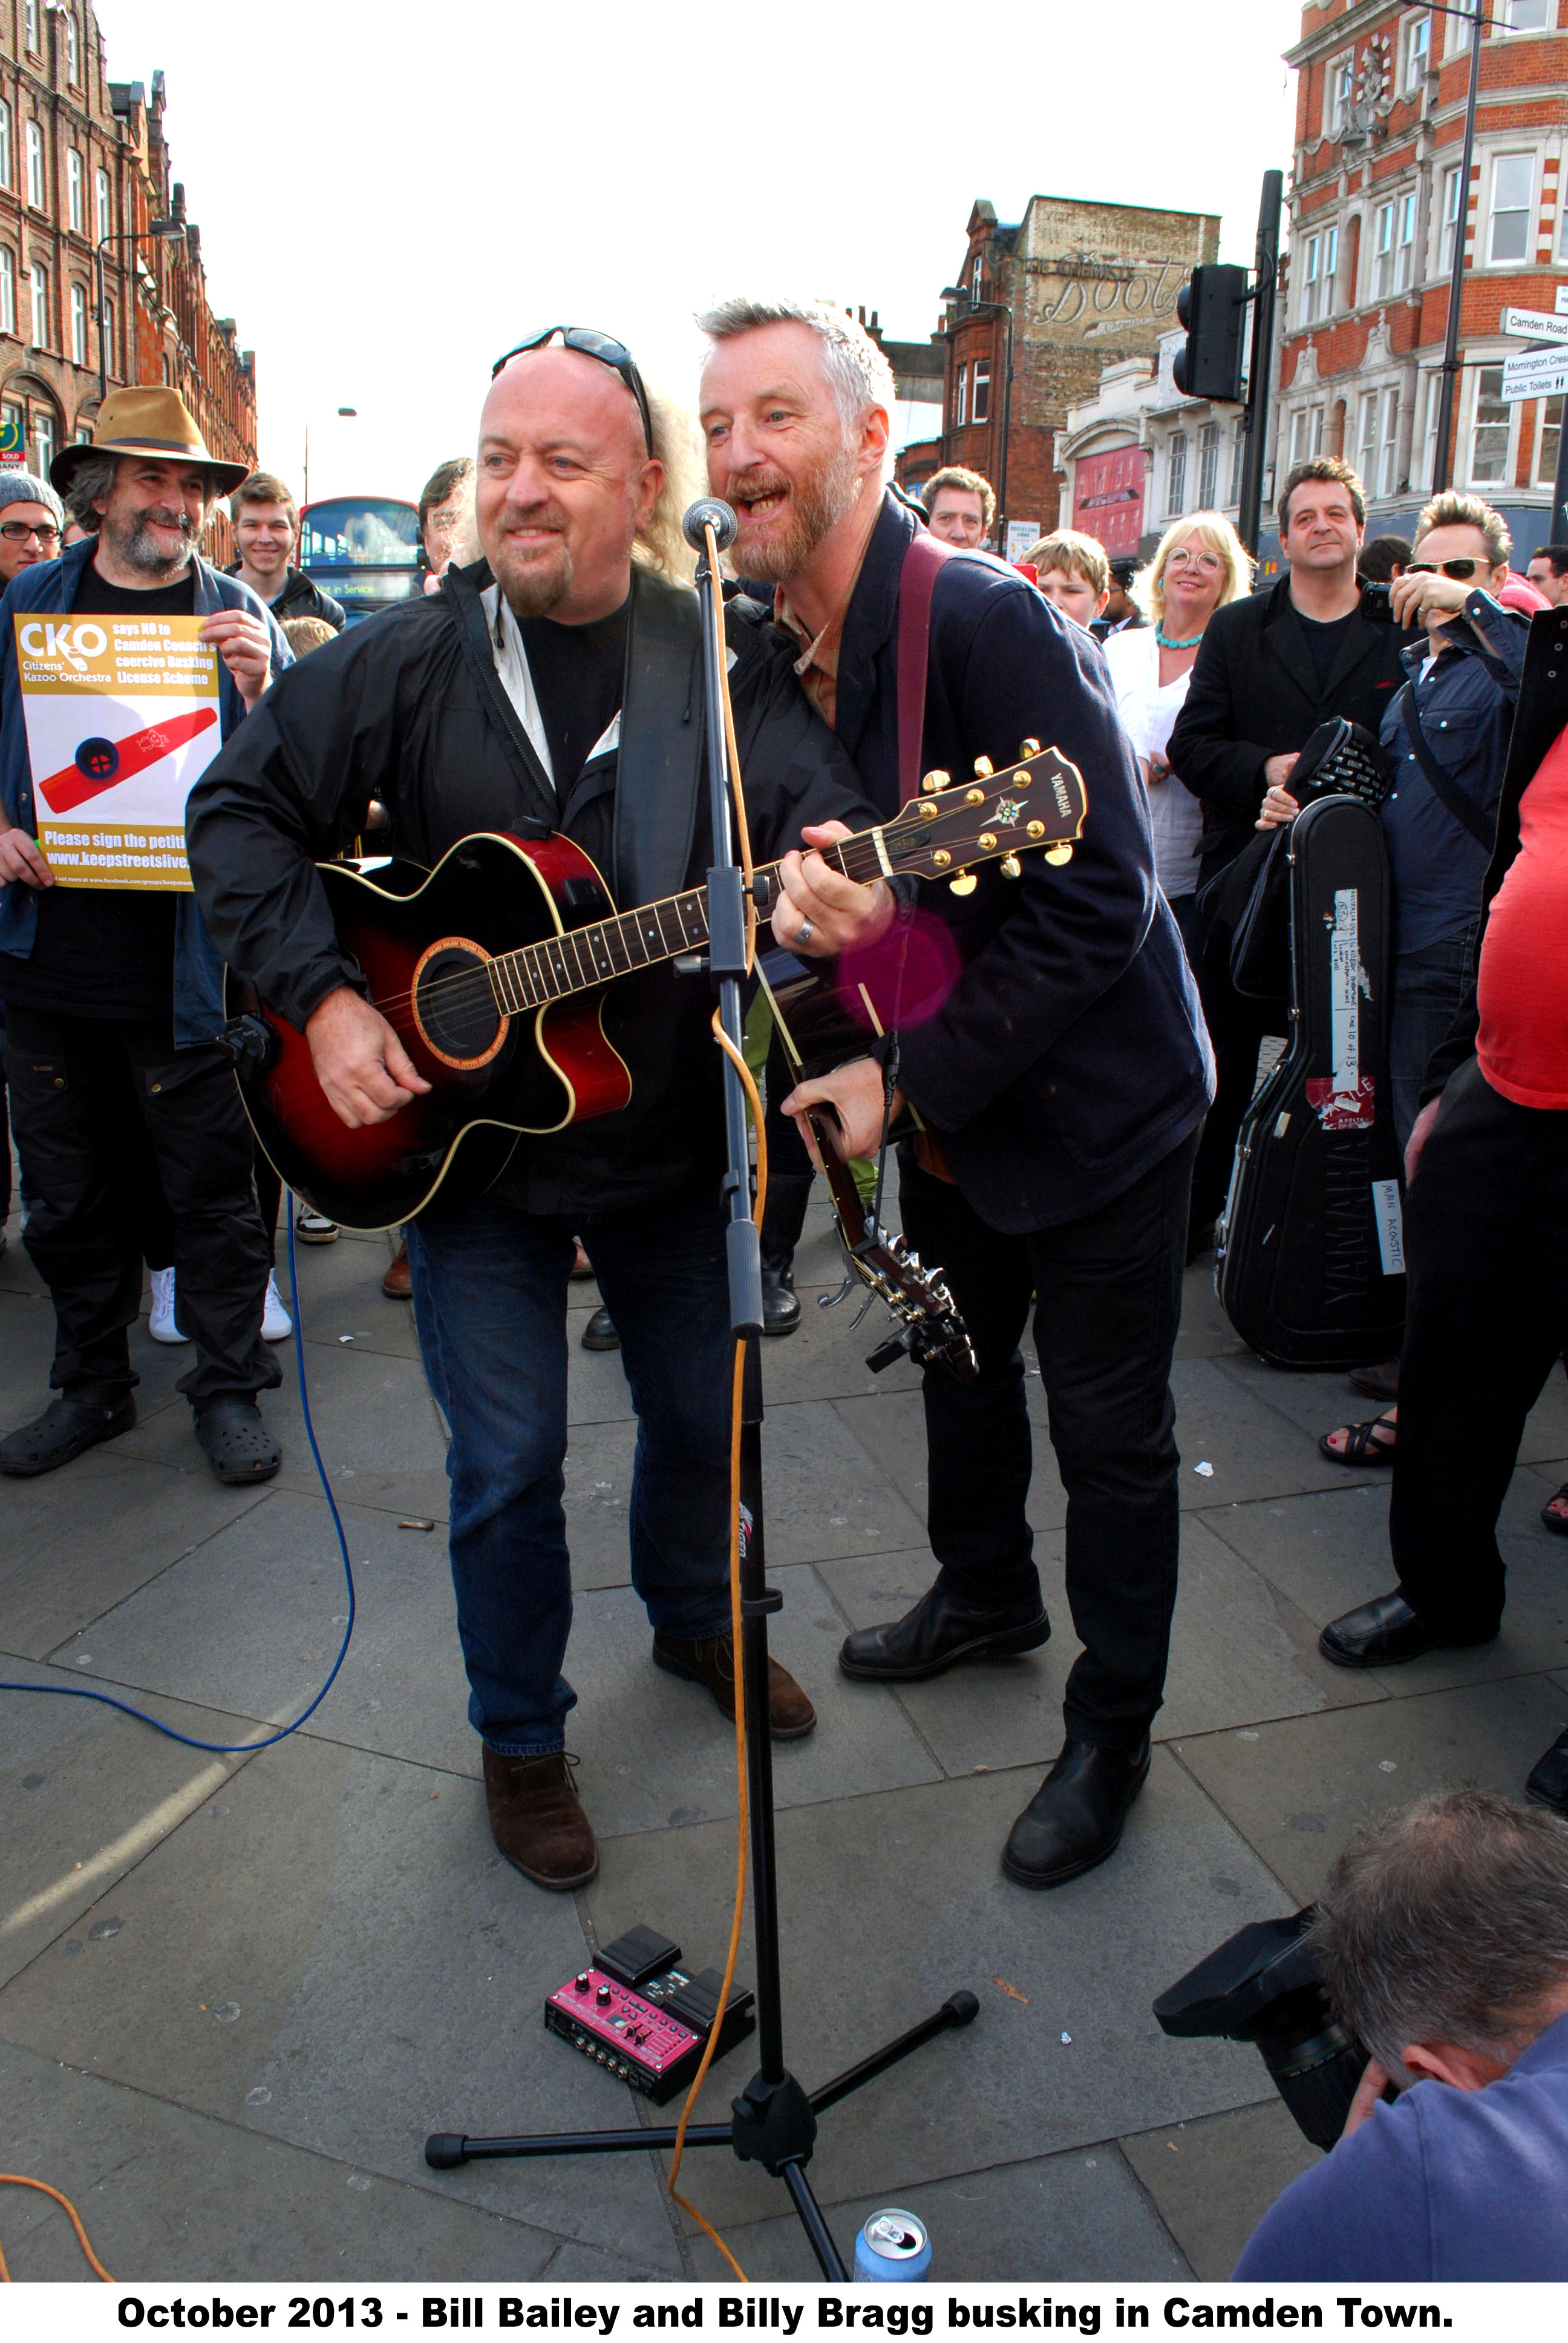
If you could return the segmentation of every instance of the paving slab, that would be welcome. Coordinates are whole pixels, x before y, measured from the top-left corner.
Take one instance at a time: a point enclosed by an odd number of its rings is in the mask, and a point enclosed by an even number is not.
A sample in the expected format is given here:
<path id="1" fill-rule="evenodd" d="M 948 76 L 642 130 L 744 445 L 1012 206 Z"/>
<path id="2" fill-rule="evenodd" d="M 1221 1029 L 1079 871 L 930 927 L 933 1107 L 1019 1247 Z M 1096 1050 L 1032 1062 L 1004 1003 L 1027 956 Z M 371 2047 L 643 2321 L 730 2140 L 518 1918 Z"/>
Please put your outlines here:
<path id="1" fill-rule="evenodd" d="M 6 2108 L 6 2154 L 20 2169 L 48 2180 L 75 2202 L 100 2260 L 120 2284 L 187 2280 L 273 2282 L 281 2276 L 318 2286 L 463 2278 L 525 2282 L 541 2277 L 560 2244 L 550 2233 L 202 2115 L 0 2043 L 0 2097 Z M 65 2213 L 32 2191 L 6 2190 L 4 2200 L 4 2242 L 15 2281 L 77 2283 L 91 2278 Z"/>
<path id="2" fill-rule="evenodd" d="M 1204 1517 L 1218 1537 L 1250 1559 L 1255 1567 L 1316 1628 L 1394 1584 L 1387 1532 L 1388 1479 L 1380 1483 L 1238 1506 Z M 1351 1684 L 1365 1680 L 1395 1697 L 1422 1694 L 1439 1686 L 1513 1676 L 1568 1662 L 1568 1555 L 1539 1522 L 1539 1509 L 1555 1484 L 1527 1467 L 1515 1473 L 1500 1517 L 1499 1542 L 1507 1571 L 1507 1602 L 1501 1634 L 1491 1644 L 1430 1654 L 1397 1667 L 1371 1671 L 1323 1670 Z"/>
<path id="3" fill-rule="evenodd" d="M 1259 2220 L 1292 2180 L 1322 2161 L 1322 2153 L 1305 2139 L 1276 2093 L 1259 2104 L 1121 2139 L 1121 2148 L 1197 2278 L 1205 2280 L 1227 2279 Z M 1265 2075 L 1259 2058 L 1256 2073 Z"/>
<path id="4" fill-rule="evenodd" d="M 1171 1383 L 1177 1404 L 1176 1435 L 1181 1456 L 1181 1486 L 1183 1510 L 1199 1510 L 1275 1493 L 1338 1485 L 1350 1476 L 1346 1468 L 1329 1463 L 1279 1409 L 1237 1382 L 1234 1360 L 1210 1357 L 1177 1361 Z M 1196 1469 L 1201 1462 L 1211 1463 L 1211 1473 L 1203 1475 Z"/>
<path id="5" fill-rule="evenodd" d="M 1229 1355 L 1245 1353 L 1245 1345 L 1221 1310 L 1214 1290 L 1211 1259 L 1188 1268 L 1183 1279 L 1181 1317 L 1174 1354 L 1179 1358 Z"/>
<path id="6" fill-rule="evenodd" d="M 816 2087 L 967 1986 L 981 1998 L 974 2026 L 940 2037 L 825 2116 L 811 2169 L 814 2187 L 829 2201 L 890 2194 L 959 2172 L 1023 2160 L 1104 2138 L 1108 2109 L 1128 2130 L 1237 2104 L 1256 2088 L 1249 2054 L 1224 2043 L 1172 2045 L 1156 2028 L 1150 2007 L 1156 1995 L 1241 1922 L 1284 1909 L 1279 1887 L 1179 1765 L 1161 1751 L 1113 1861 L 1047 1896 L 1015 1887 L 1000 1873 L 999 1852 L 1030 1785 L 1017 1774 L 993 1775 L 781 1812 L 779 1845 L 787 2058 L 807 2088 Z M 727 1940 L 733 1890 L 734 1834 L 723 1824 L 612 1841 L 586 1901 L 601 1942 L 639 1918 L 676 1935 L 693 1956 L 717 1960 Z M 715 2152 L 701 2162 L 702 2210 L 722 2221 L 771 2218 L 779 2209 L 767 2178 Z M 749 1936 L 739 1973 L 754 1983 L 755 1966 Z M 724 2063 L 748 2073 L 742 2045 Z M 728 2074 L 711 2097 L 720 2109 L 730 2087 Z"/>
<path id="7" fill-rule="evenodd" d="M 246 1759 L 195 1751 L 97 1702 L 44 1694 L 0 1693 L 0 1810 L 8 1819 L 0 1837 L 0 1983 L 10 1978 L 55 1939 L 72 1935 L 82 1916 L 182 1820 L 221 1795 L 225 1784 Z M 255 1735 L 255 1725 L 242 1716 L 166 1700 L 148 1703 L 150 1712 L 194 1739 L 241 1743 Z M 0 1674 L 23 1683 L 76 1687 L 76 1672 L 0 1659 Z M 95 1684 L 141 1704 L 134 1687 Z"/>
<path id="8" fill-rule="evenodd" d="M 836 2243 L 851 2266 L 856 2237 L 869 2214 L 893 2204 L 924 2221 L 932 2244 L 931 2278 L 938 2281 L 1159 2282 L 1191 2276 L 1188 2264 L 1112 2143 L 1088 2150 L 1029 2160 L 852 2197 L 823 2207 Z M 725 2238 L 750 2279 L 819 2280 L 820 2272 L 799 2223 L 792 2214 L 733 2228 Z M 709 2281 L 731 2276 L 710 2243 L 699 2234 L 689 2245 L 694 2277 Z M 695 2162 L 682 2193 L 702 2204 L 704 2164 Z"/>
<path id="9" fill-rule="evenodd" d="M 366 2172 L 505 2214 L 675 2272 L 678 2259 L 656 2177 L 641 2158 L 619 2159 L 586 2191 L 568 2163 L 429 2174 L 421 2151 L 429 2130 L 499 2131 L 555 2122 L 572 2128 L 603 2116 L 607 2087 L 627 2117 L 631 2096 L 545 2033 L 540 2015 L 545 1996 L 582 1961 L 585 1937 L 572 1899 L 546 1896 L 514 1875 L 491 1845 L 477 1788 L 441 1774 L 299 1737 L 252 1759 L 226 1789 L 221 1816 L 204 1808 L 159 1845 L 78 1924 L 80 1956 L 54 1944 L 0 1994 L 0 2038 L 253 2131 L 317 2150 Z"/>
<path id="10" fill-rule="evenodd" d="M 1428 1792 L 1471 1783 L 1518 1798 L 1533 1764 L 1568 1723 L 1568 1700 L 1550 1677 L 1540 1675 L 1473 1684 L 1172 1743 L 1172 1752 L 1300 1905 L 1315 1896 L 1331 1864 L 1358 1825 Z"/>
<path id="11" fill-rule="evenodd" d="M 835 1402 L 834 1411 L 864 1453 L 896 1489 L 924 1531 L 928 1502 L 927 1444 L 923 1404 L 920 1392 L 911 1390 Z M 1036 1370 L 1028 1378 L 1033 1442 L 1033 1470 L 1026 1507 L 1027 1517 L 1036 1532 L 1060 1528 L 1065 1520 L 1066 1502 L 1047 1432 L 1042 1387 Z"/>

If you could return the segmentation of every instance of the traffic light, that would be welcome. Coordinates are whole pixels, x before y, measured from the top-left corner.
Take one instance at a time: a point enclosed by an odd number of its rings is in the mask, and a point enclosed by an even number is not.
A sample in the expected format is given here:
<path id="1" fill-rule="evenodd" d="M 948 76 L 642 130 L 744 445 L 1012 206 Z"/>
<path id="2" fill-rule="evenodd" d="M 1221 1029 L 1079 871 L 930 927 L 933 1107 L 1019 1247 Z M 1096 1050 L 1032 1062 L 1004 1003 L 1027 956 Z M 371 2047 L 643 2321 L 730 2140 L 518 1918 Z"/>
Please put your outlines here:
<path id="1" fill-rule="evenodd" d="M 1176 315 L 1187 332 L 1186 344 L 1174 358 L 1173 376 L 1177 388 L 1186 396 L 1231 401 L 1241 401 L 1243 331 L 1248 289 L 1247 270 L 1236 265 L 1208 265 L 1196 267 L 1178 296 Z"/>

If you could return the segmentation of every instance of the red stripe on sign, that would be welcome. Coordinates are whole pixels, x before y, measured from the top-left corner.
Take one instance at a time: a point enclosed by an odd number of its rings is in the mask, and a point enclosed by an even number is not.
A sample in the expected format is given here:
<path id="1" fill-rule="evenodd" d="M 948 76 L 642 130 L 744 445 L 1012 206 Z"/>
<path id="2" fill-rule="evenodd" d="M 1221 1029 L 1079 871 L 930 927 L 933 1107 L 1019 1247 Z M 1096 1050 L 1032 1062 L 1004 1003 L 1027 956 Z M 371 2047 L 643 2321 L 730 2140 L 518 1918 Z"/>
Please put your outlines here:
<path id="1" fill-rule="evenodd" d="M 52 811 L 62 815 L 141 772 L 184 746 L 217 721 L 217 711 L 210 708 L 201 708 L 145 729 L 115 744 L 118 753 L 114 772 L 101 779 L 85 774 L 75 762 L 38 784 L 38 792 Z"/>

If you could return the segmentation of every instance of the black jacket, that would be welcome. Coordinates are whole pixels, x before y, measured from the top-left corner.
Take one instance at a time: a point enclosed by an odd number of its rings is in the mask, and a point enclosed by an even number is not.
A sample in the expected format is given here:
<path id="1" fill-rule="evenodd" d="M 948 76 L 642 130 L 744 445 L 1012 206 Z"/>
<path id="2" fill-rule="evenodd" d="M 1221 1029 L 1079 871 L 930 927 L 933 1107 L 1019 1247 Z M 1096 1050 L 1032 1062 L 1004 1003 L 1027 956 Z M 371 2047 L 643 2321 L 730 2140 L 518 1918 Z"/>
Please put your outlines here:
<path id="1" fill-rule="evenodd" d="M 1204 631 L 1184 702 L 1176 719 L 1167 752 L 1171 769 L 1204 807 L 1200 885 L 1230 862 L 1251 840 L 1266 786 L 1262 769 L 1270 756 L 1301 749 L 1313 730 L 1330 717 L 1345 716 L 1377 735 L 1392 694 L 1406 679 L 1400 655 L 1412 638 L 1399 629 L 1352 615 L 1325 689 L 1320 689 L 1311 650 L 1292 601 L 1288 575 L 1268 590 L 1241 598 L 1216 610 Z"/>
<path id="2" fill-rule="evenodd" d="M 300 570 L 289 565 L 284 588 L 277 598 L 266 606 L 280 625 L 289 619 L 309 617 L 320 618 L 340 633 L 346 628 L 347 615 L 344 607 Z M 226 575 L 238 576 L 242 565 L 236 562 L 228 566 Z"/>
<path id="3" fill-rule="evenodd" d="M 631 820 L 617 828 L 618 749 L 589 759 L 562 809 L 496 671 L 480 592 L 492 581 L 485 563 L 447 573 L 439 593 L 390 608 L 373 624 L 352 628 L 293 667 L 203 775 L 187 805 L 187 834 L 195 884 L 220 953 L 299 1028 L 328 992 L 358 975 L 341 955 L 314 862 L 335 854 L 361 827 L 372 794 L 388 806 L 400 854 L 428 866 L 460 838 L 479 830 L 564 831 L 593 859 L 625 910 L 615 872 Z M 492 1194 L 526 1211 L 582 1216 L 654 1202 L 721 1169 L 720 1059 L 709 1030 L 713 998 L 707 983 L 661 965 L 620 980 L 608 995 L 605 1027 L 633 1073 L 628 1109 L 546 1137 L 523 1139 Z M 837 819 L 860 830 L 875 821 L 846 756 L 798 689 L 789 648 L 756 605 L 741 600 L 727 609 L 732 693 L 754 853 L 760 863 L 799 843 L 802 825 Z M 688 842 L 655 895 L 699 882 L 710 860 L 705 788 L 655 820 L 655 836 Z M 700 645 L 695 634 L 679 697 L 686 724 L 701 725 Z M 678 590 L 638 575 L 633 591 L 673 598 Z"/>
<path id="4" fill-rule="evenodd" d="M 1422 1103 L 1442 1091 L 1453 1073 L 1475 1052 L 1479 1023 L 1476 979 L 1488 911 L 1521 845 L 1520 804 L 1525 790 L 1568 720 L 1568 606 L 1533 614 L 1502 786 L 1495 843 L 1483 888 L 1481 922 L 1471 962 L 1473 973 L 1450 1031 L 1429 1061 L 1422 1093 Z"/>
<path id="5" fill-rule="evenodd" d="M 1146 801 L 1099 649 L 1012 568 L 979 553 L 956 555 L 942 565 L 932 598 L 922 769 L 943 768 L 961 782 L 982 754 L 1000 769 L 1017 759 L 1026 737 L 1054 746 L 1082 770 L 1090 807 L 1083 838 L 1063 869 L 1027 855 L 1022 880 L 1009 883 L 994 863 L 980 867 L 975 892 L 959 899 L 944 884 L 921 888 L 919 905 L 946 920 L 966 965 L 956 989 L 936 1016 L 902 1034 L 900 1083 L 934 1131 L 964 1192 L 989 1224 L 1010 1234 L 1073 1220 L 1115 1197 L 1174 1148 L 1197 1124 L 1211 1094 L 1212 1066 L 1196 993 L 1174 920 L 1156 885 Z M 900 565 L 918 522 L 890 496 L 874 529 L 845 621 L 838 666 L 836 729 L 882 812 L 898 809 L 897 642 Z"/>

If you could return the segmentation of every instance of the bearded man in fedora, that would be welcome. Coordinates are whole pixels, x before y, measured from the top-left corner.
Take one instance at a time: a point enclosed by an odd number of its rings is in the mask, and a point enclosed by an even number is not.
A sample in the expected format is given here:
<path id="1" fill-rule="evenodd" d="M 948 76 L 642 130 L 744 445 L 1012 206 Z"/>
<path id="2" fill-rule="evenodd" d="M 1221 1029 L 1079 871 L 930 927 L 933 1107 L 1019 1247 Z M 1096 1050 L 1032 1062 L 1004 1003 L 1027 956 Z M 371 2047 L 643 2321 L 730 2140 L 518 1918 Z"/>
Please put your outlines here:
<path id="1" fill-rule="evenodd" d="M 292 654 L 250 588 L 211 568 L 196 548 L 218 497 L 236 488 L 250 468 L 214 459 L 177 392 L 134 386 L 105 399 L 90 443 L 65 447 L 50 467 L 53 488 L 74 490 L 98 514 L 98 533 L 16 576 L 0 601 L 0 998 L 5 1005 L 5 1066 L 17 1141 L 36 1192 L 23 1240 L 55 1304 L 53 1401 L 40 1418 L 0 1441 L 0 1472 L 26 1477 L 53 1470 L 136 1422 L 127 1331 L 140 1311 L 142 1262 L 126 1165 L 133 1157 L 131 1117 L 146 1129 L 174 1225 L 178 1322 L 196 1360 L 177 1386 L 192 1403 L 197 1440 L 219 1480 L 240 1484 L 272 1478 L 282 1460 L 256 1402 L 281 1375 L 260 1334 L 270 1257 L 254 1193 L 252 1142 L 224 1047 L 220 966 L 193 893 L 177 889 L 59 887 L 41 846 L 17 666 L 15 618 L 29 612 L 199 618 L 201 639 L 217 649 L 221 736 L 233 733 Z"/>

